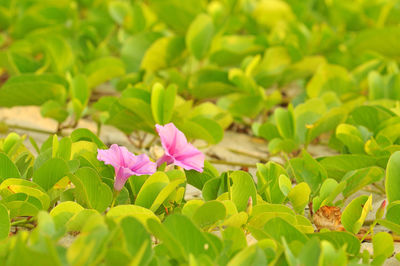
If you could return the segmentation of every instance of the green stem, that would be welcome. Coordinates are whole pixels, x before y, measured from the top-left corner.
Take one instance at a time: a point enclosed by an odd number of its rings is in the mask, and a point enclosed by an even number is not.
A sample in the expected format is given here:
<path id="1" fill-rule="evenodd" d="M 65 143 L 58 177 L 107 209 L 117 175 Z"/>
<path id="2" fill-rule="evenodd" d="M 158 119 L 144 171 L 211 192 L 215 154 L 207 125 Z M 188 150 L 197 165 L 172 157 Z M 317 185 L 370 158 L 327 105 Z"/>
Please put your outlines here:
<path id="1" fill-rule="evenodd" d="M 110 209 L 113 208 L 116 202 L 117 196 L 119 195 L 120 191 L 118 191 L 114 190 L 113 197 L 113 199 Z"/>
<path id="2" fill-rule="evenodd" d="M 19 220 L 12 222 L 11 221 L 11 226 L 15 226 L 27 223 L 28 221 L 24 219 L 23 220 Z"/>
<path id="3" fill-rule="evenodd" d="M 376 183 L 372 183 L 373 186 L 377 189 L 383 194 L 386 194 L 385 190 L 386 189 Z"/>
<path id="4" fill-rule="evenodd" d="M 360 240 L 360 243 L 362 243 L 367 236 L 371 233 L 372 236 L 373 230 L 373 229 L 377 223 L 377 221 L 374 221 L 371 225 L 369 229 L 363 236 Z"/>
<path id="5" fill-rule="evenodd" d="M 232 148 L 228 148 L 228 150 L 232 152 L 237 154 L 242 155 L 253 158 L 257 159 L 263 162 L 267 162 L 269 158 L 267 156 L 267 158 L 253 154 L 243 151 L 237 150 Z"/>
<path id="6" fill-rule="evenodd" d="M 22 220 L 18 220 L 11 223 L 11 226 L 16 226 L 25 227 L 31 229 L 35 227 L 33 224 L 30 224 L 31 221 L 24 219 Z"/>
<path id="7" fill-rule="evenodd" d="M 157 134 L 156 136 L 155 134 L 152 139 L 146 144 L 144 148 L 148 149 L 149 148 L 151 147 L 158 138 Z"/>
<path id="8" fill-rule="evenodd" d="M 55 132 L 39 129 L 33 128 L 22 126 L 17 125 L 13 125 L 5 124 L 11 129 L 15 129 L 29 131 L 44 134 L 53 135 L 57 133 Z M 59 134 L 62 135 L 64 134 Z"/>
<path id="9" fill-rule="evenodd" d="M 228 192 L 229 200 L 232 200 L 231 191 L 230 177 L 230 173 L 228 170 L 227 174 L 227 178 Z"/>
<path id="10" fill-rule="evenodd" d="M 228 161 L 222 160 L 208 160 L 210 163 L 217 164 L 229 165 L 234 166 L 238 166 L 252 168 L 256 168 L 256 166 L 255 164 L 251 164 L 235 162 Z"/>
<path id="11" fill-rule="evenodd" d="M 295 172 L 293 167 L 291 163 L 289 158 L 288 157 L 286 153 L 283 153 L 283 155 L 286 161 L 287 161 L 290 168 L 293 174 L 293 177 L 297 180 Z"/>

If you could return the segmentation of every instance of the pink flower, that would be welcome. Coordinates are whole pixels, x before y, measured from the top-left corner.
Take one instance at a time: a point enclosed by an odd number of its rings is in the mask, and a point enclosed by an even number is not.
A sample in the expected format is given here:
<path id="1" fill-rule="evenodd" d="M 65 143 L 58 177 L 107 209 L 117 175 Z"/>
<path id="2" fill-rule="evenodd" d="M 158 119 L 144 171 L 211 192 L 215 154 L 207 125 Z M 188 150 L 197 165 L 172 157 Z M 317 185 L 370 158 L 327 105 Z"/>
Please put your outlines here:
<path id="1" fill-rule="evenodd" d="M 156 129 L 161 139 L 161 142 L 165 152 L 163 156 L 156 162 L 158 166 L 165 162 L 168 164 L 174 164 L 183 168 L 187 170 L 195 170 L 199 172 L 203 172 L 204 162 L 205 158 L 204 154 L 197 149 L 191 144 L 187 142 L 185 135 L 175 127 L 174 123 L 169 123 L 164 126 L 156 125 Z"/>
<path id="2" fill-rule="evenodd" d="M 156 172 L 156 163 L 150 161 L 147 155 L 143 154 L 136 156 L 132 153 L 128 151 L 126 147 L 119 146 L 114 143 L 108 150 L 104 150 L 98 149 L 98 154 L 97 159 L 104 162 L 105 164 L 112 165 L 115 170 L 115 178 L 114 189 L 119 192 L 123 187 L 130 176 L 137 175 L 135 176 L 144 175 L 150 175 Z"/>

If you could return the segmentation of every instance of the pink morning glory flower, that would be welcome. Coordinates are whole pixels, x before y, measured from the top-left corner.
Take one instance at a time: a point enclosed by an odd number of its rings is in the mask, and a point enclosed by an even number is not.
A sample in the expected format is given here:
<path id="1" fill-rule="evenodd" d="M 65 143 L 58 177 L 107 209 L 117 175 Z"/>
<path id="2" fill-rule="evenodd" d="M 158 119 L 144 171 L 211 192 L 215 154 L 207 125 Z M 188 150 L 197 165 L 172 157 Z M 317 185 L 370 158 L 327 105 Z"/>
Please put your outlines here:
<path id="1" fill-rule="evenodd" d="M 195 170 L 199 172 L 203 172 L 204 162 L 205 158 L 204 154 L 197 149 L 191 144 L 187 142 L 185 135 L 175 127 L 174 123 L 170 123 L 163 126 L 159 125 L 156 125 L 156 129 L 161 139 L 161 142 L 164 149 L 164 154 L 157 162 L 158 167 L 165 162 L 168 164 L 174 164 L 183 168 L 187 170 Z"/>
<path id="2" fill-rule="evenodd" d="M 115 176 L 114 189 L 119 192 L 123 187 L 130 176 L 137 175 L 135 176 L 144 175 L 150 175 L 156 172 L 156 164 L 149 159 L 147 155 L 143 154 L 136 156 L 132 153 L 128 151 L 126 147 L 119 146 L 114 143 L 109 149 L 105 150 L 98 149 L 98 154 L 97 159 L 104 162 L 105 164 L 112 165 L 115 170 Z"/>

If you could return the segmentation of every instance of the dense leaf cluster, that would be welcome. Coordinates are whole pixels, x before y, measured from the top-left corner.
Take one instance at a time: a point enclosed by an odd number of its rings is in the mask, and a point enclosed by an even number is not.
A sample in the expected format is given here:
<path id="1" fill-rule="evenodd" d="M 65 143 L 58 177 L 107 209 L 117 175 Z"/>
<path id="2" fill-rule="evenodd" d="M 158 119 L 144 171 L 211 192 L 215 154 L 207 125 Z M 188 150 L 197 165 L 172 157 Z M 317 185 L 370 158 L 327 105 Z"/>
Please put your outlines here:
<path id="1" fill-rule="evenodd" d="M 35 153 L 26 147 L 25 137 L 11 133 L 0 140 L 0 265 L 123 265 L 342 265 L 359 263 L 380 265 L 393 254 L 393 240 L 400 232 L 400 68 L 400 3 L 391 0 L 350 1 L 272 0 L 3 0 L 0 4 L 0 107 L 39 105 L 42 115 L 58 121 L 60 133 L 65 128 L 75 128 L 81 118 L 90 118 L 98 124 L 98 134 L 103 124 L 112 125 L 128 135 L 138 131 L 155 134 L 154 125 L 172 122 L 189 138 L 201 139 L 211 144 L 221 141 L 224 132 L 233 122 L 251 130 L 253 134 L 266 140 L 269 152 L 286 158 L 284 166 L 270 161 L 258 164 L 255 177 L 244 171 L 219 172 L 207 161 L 203 173 L 178 169 L 157 172 L 150 176 L 131 177 L 121 191 L 112 207 L 114 170 L 96 159 L 98 149 L 107 148 L 97 135 L 85 129 L 78 129 L 63 137 L 52 136 L 40 147 L 30 138 Z M 314 158 L 310 149 L 314 144 L 327 146 L 336 151 L 337 155 Z M 185 200 L 187 183 L 202 191 L 202 199 Z M 376 195 L 387 197 L 387 202 L 368 220 Z M 342 210 L 331 226 L 322 225 L 318 217 L 326 218 L 337 209 Z M 372 240 L 373 252 L 361 251 L 360 241 L 368 237 Z M 392 232 L 373 232 L 377 222 Z M 367 220 L 372 224 L 366 233 L 362 228 Z"/>

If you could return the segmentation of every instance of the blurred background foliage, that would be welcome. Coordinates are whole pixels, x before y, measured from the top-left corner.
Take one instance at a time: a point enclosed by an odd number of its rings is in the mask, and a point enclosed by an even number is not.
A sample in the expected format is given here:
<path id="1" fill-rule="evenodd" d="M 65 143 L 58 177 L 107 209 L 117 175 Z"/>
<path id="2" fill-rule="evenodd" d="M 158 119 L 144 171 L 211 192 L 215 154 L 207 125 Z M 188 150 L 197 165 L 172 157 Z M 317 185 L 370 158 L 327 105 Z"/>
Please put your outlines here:
<path id="1" fill-rule="evenodd" d="M 335 0 L 320 1 L 264 0 L 149 0 L 145 1 L 72 0 L 3 0 L 0 4 L 0 59 L 1 74 L 0 105 L 6 107 L 29 105 L 40 105 L 42 115 L 57 120 L 61 129 L 76 126 L 81 117 L 92 117 L 101 128 L 102 123 L 113 125 L 128 135 L 137 130 L 154 133 L 154 124 L 173 122 L 189 137 L 203 139 L 210 143 L 217 143 L 222 139 L 223 131 L 234 122 L 252 128 L 255 135 L 271 140 L 270 151 L 291 151 L 309 142 L 326 129 L 331 130 L 344 121 L 352 108 L 368 101 L 374 103 L 378 102 L 389 108 L 394 107 L 394 101 L 400 99 L 400 80 L 398 64 L 400 57 L 400 2 L 393 0 L 361 0 L 357 1 Z M 308 124 L 321 123 L 327 113 L 336 118 L 335 122 L 319 130 L 307 128 Z M 290 105 L 287 111 L 274 107 Z"/>

